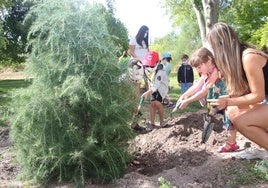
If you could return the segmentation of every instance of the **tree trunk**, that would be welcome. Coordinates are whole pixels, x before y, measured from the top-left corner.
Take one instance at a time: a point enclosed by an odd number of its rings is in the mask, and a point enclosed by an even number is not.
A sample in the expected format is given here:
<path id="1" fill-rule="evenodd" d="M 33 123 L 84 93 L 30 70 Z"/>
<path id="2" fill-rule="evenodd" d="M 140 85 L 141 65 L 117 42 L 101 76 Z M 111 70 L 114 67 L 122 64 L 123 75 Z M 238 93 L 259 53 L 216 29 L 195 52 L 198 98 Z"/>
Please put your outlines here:
<path id="1" fill-rule="evenodd" d="M 199 7 L 195 1 L 192 1 L 192 5 L 196 14 L 199 27 L 200 31 L 201 38 L 203 45 L 207 33 L 214 24 L 218 22 L 219 6 L 219 0 L 202 0 L 203 12 L 202 11 Z"/>
<path id="2" fill-rule="evenodd" d="M 202 3 L 204 12 L 204 16 L 206 24 L 206 34 L 214 24 L 217 23 L 218 19 L 219 9 L 219 0 L 202 0 Z"/>
<path id="3" fill-rule="evenodd" d="M 193 6 L 195 13 L 196 14 L 199 27 L 201 37 L 202 43 L 204 40 L 206 35 L 205 20 L 203 15 L 202 12 L 198 6 L 194 1 L 192 5 Z"/>

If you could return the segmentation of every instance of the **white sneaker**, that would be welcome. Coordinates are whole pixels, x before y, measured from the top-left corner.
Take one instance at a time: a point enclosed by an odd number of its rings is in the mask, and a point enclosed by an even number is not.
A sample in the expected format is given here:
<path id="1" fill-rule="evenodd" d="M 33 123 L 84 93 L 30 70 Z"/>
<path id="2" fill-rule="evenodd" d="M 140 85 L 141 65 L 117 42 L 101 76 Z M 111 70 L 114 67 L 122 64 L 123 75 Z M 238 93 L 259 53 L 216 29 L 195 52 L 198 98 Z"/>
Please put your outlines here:
<path id="1" fill-rule="evenodd" d="M 251 147 L 246 149 L 245 150 L 238 153 L 237 153 L 235 157 L 237 158 L 246 159 L 261 159 L 263 160 L 268 159 L 268 151 L 264 149 L 262 149 L 255 147 Z"/>

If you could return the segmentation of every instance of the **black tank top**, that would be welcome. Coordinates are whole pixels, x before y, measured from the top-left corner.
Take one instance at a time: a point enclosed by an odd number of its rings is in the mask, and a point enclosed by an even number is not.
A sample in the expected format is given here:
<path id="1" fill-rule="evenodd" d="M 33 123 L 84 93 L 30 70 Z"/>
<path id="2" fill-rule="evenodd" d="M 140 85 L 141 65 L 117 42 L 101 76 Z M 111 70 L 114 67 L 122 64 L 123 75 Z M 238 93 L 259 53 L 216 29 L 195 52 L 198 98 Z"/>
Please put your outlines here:
<path id="1" fill-rule="evenodd" d="M 268 95 L 268 58 L 265 65 L 263 68 L 264 77 L 265 85 L 265 94 Z M 246 54 L 257 54 L 262 56 L 262 54 L 257 52 L 249 52 Z M 245 53 L 244 56 L 246 55 Z"/>
<path id="2" fill-rule="evenodd" d="M 264 77 L 265 81 L 265 92 L 267 96 L 268 94 L 268 58 L 265 65 L 263 68 Z"/>

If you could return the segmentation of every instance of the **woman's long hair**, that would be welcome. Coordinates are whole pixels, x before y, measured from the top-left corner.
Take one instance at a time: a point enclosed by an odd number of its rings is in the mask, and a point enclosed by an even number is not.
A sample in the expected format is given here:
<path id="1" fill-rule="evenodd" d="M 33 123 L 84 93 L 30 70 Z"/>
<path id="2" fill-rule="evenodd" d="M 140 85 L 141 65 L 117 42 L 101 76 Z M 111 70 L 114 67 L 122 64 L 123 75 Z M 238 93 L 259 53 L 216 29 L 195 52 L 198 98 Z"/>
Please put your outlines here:
<path id="1" fill-rule="evenodd" d="M 142 42 L 143 40 L 145 43 L 147 49 L 149 46 L 148 40 L 149 36 L 149 31 L 146 36 L 147 37 L 144 37 L 146 32 L 150 29 L 146 26 L 144 24 L 139 30 L 136 36 L 136 40 L 139 45 L 143 47 Z"/>
<path id="2" fill-rule="evenodd" d="M 229 26 L 225 23 L 219 22 L 212 26 L 212 28 L 208 34 L 206 38 L 209 46 L 213 49 L 213 53 L 215 60 L 217 66 L 221 73 L 224 77 L 228 93 L 231 95 L 240 95 L 244 93 L 248 88 L 248 82 L 243 68 L 242 59 L 242 54 L 245 49 L 251 47 L 247 44 L 241 42 L 238 38 L 234 30 Z"/>

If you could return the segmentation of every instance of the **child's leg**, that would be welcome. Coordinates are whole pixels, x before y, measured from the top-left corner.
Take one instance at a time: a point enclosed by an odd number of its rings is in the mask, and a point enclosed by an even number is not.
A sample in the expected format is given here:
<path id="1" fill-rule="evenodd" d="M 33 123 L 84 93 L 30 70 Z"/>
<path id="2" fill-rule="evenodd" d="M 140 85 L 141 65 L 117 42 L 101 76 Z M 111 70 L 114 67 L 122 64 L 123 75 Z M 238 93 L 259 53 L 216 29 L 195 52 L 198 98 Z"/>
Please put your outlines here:
<path id="1" fill-rule="evenodd" d="M 236 143 L 236 136 L 237 130 L 235 129 L 233 130 L 228 130 L 227 141 L 227 142 L 232 143 Z"/>
<path id="2" fill-rule="evenodd" d="M 150 107 L 150 120 L 152 125 L 155 125 L 155 119 L 156 109 L 156 107 L 157 109 L 156 104 L 158 101 L 152 101 Z"/>
<path id="3" fill-rule="evenodd" d="M 227 130 L 227 139 L 224 145 L 220 147 L 218 151 L 221 152 L 228 152 L 235 151 L 239 149 L 239 147 L 236 143 L 236 137 L 237 131 L 232 123 L 229 119 L 226 114 L 226 111 L 224 111 L 224 124 L 223 129 Z"/>
<path id="4" fill-rule="evenodd" d="M 164 120 L 164 113 L 163 104 L 162 106 L 161 102 L 157 101 L 156 102 L 155 104 L 158 111 L 159 118 L 160 122 L 160 126 L 163 122 Z"/>
<path id="5" fill-rule="evenodd" d="M 239 149 L 239 147 L 236 143 L 236 137 L 237 131 L 232 124 L 228 127 L 227 126 L 228 131 L 227 135 L 227 139 L 224 145 L 220 147 L 218 151 L 219 151 L 220 153 L 229 152 L 235 151 Z"/>

